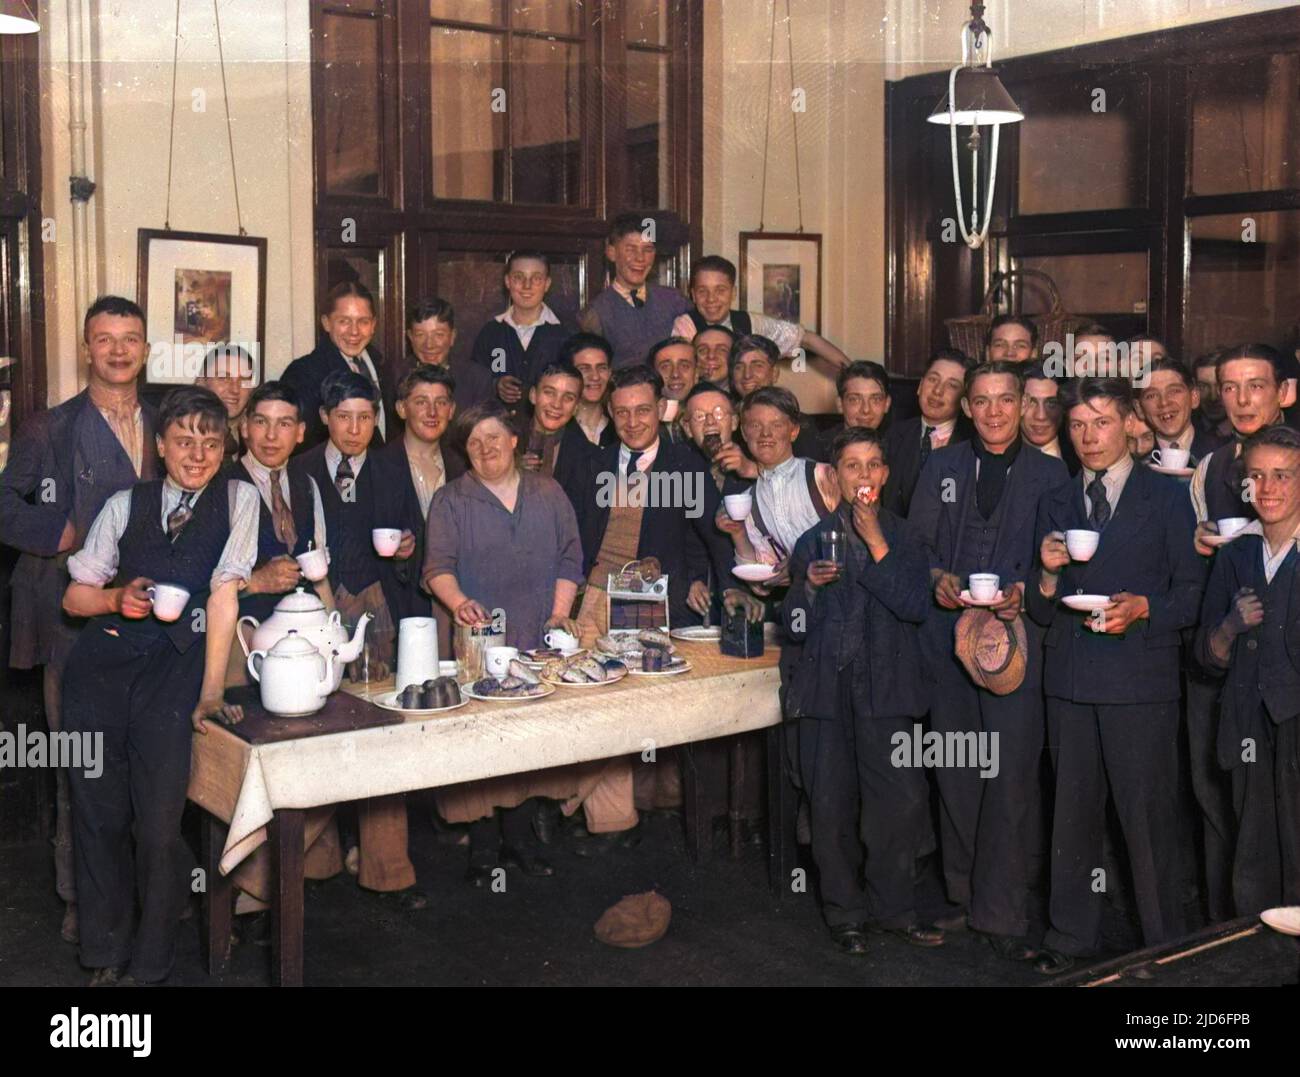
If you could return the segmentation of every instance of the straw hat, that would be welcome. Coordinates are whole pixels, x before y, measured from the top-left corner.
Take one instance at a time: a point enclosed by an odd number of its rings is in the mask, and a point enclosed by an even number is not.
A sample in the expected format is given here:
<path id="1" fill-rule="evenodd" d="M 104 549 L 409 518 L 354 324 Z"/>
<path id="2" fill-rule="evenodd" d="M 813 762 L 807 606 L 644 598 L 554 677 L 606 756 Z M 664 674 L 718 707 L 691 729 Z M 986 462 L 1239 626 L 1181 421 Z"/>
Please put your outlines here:
<path id="1" fill-rule="evenodd" d="M 594 931 L 598 940 L 608 945 L 629 948 L 643 947 L 661 939 L 668 929 L 672 909 L 670 902 L 657 892 L 651 891 L 625 897 L 604 912 L 595 924 Z"/>
<path id="2" fill-rule="evenodd" d="M 955 652 L 976 684 L 995 694 L 1006 695 L 1016 690 L 1024 681 L 1027 661 L 1027 636 L 1019 615 L 1012 621 L 1002 621 L 990 610 L 973 608 L 965 611 L 958 620 L 955 629 Z"/>

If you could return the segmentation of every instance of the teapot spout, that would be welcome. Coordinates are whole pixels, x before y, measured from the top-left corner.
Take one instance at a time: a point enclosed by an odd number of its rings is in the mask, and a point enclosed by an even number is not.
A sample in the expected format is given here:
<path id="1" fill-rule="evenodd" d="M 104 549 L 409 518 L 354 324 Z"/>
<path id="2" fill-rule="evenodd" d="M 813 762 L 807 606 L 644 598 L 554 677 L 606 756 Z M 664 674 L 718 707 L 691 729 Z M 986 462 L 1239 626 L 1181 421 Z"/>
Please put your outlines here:
<path id="1" fill-rule="evenodd" d="M 351 640 L 338 648 L 335 652 L 339 661 L 345 664 L 356 660 L 360 654 L 363 644 L 366 625 L 374 618 L 368 613 L 362 613 L 359 619 Z"/>

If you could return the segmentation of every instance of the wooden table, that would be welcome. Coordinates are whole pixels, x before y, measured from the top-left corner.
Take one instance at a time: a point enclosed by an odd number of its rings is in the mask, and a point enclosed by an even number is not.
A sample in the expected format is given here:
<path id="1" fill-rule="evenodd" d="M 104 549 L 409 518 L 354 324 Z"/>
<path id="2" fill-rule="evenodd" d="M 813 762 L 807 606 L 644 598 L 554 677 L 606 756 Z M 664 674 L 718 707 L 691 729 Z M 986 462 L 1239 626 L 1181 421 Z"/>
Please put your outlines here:
<path id="1" fill-rule="evenodd" d="M 688 849 L 696 857 L 708 846 L 710 822 L 694 809 L 700 795 L 691 743 L 762 729 L 769 730 L 769 856 L 775 894 L 788 882 L 793 806 L 784 778 L 776 647 L 769 647 L 763 658 L 744 660 L 723 657 L 714 643 L 682 643 L 678 648 L 694 668 L 686 674 L 666 678 L 630 677 L 606 689 L 558 689 L 549 698 L 529 703 L 470 702 L 460 709 L 425 718 L 409 716 L 397 724 L 252 746 L 227 729 L 210 724 L 207 736 L 194 736 L 189 798 L 206 811 L 202 853 L 208 882 L 205 894 L 205 957 L 210 974 L 220 974 L 228 963 L 234 889 L 228 873 L 258 846 L 269 840 L 275 869 L 273 901 L 273 983 L 286 986 L 302 984 L 304 813 L 313 807 L 642 752 L 648 740 L 660 749 L 682 744 Z M 392 689 L 392 682 L 369 687 L 373 696 Z M 364 697 L 365 685 L 346 689 Z"/>

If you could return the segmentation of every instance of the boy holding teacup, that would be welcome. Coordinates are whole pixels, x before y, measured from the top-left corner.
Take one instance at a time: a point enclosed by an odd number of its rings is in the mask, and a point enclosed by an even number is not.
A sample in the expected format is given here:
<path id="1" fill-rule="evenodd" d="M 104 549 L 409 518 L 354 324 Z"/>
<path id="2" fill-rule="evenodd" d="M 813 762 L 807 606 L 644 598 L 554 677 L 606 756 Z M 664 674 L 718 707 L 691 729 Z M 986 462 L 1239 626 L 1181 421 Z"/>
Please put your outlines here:
<path id="1" fill-rule="evenodd" d="M 1195 426 L 1192 415 L 1200 405 L 1200 394 L 1191 370 L 1178 360 L 1162 355 L 1150 361 L 1148 380 L 1139 392 L 1139 405 L 1147 423 L 1154 432 L 1156 443 L 1152 461 L 1157 467 L 1172 470 L 1194 467 L 1223 443 L 1223 438 Z"/>
<path id="2" fill-rule="evenodd" d="M 92 781 L 80 770 L 71 770 L 82 965 L 96 970 L 91 985 L 114 984 L 126 970 L 136 982 L 165 980 L 173 963 L 176 927 L 183 892 L 177 850 L 189 775 L 191 729 L 206 733 L 205 718 L 239 720 L 239 711 L 222 702 L 226 668 L 238 612 L 238 584 L 250 577 L 257 551 L 258 493 L 239 481 L 213 482 L 221 468 L 228 425 L 225 406 L 210 390 L 186 386 L 168 393 L 158 413 L 156 448 L 168 475 L 112 495 L 89 530 L 83 548 L 71 557 L 63 608 L 73 616 L 91 618 L 69 656 L 63 681 L 64 729 L 103 737 L 104 772 Z"/>
<path id="3" fill-rule="evenodd" d="M 929 557 L 933 605 L 923 633 L 926 660 L 933 677 L 931 724 L 936 732 L 964 736 L 992 733 L 997 740 L 1001 763 L 997 777 L 983 778 L 977 765 L 938 767 L 935 773 L 942 807 L 940 835 L 948 900 L 969 908 L 969 927 L 984 933 L 997 956 L 1022 962 L 1035 956 L 1027 942 L 1029 875 L 1038 842 L 1039 766 L 1042 752 L 1041 631 L 1021 618 L 1022 597 L 1034 564 L 1034 521 L 1039 497 L 1068 480 L 1066 464 L 1025 442 L 1022 435 L 1022 364 L 996 359 L 973 368 L 967 376 L 961 407 L 974 426 L 973 439 L 933 449 L 921 471 L 910 504 L 908 518 Z M 956 653 L 956 625 L 968 606 L 985 606 L 1004 622 L 1022 621 L 1028 644 L 1024 680 L 1007 694 L 997 694 L 975 683 Z M 998 578 L 993 600 L 983 601 L 963 589 L 978 590 L 982 573 Z"/>
<path id="4" fill-rule="evenodd" d="M 1253 437 L 1244 447 L 1245 476 L 1253 486 L 1258 518 L 1217 554 L 1204 599 L 1196 642 L 1197 657 L 1207 669 L 1226 674 L 1222 696 L 1216 761 L 1230 772 L 1237 838 L 1231 871 L 1233 901 L 1237 915 L 1250 915 L 1270 906 L 1300 904 L 1300 783 L 1295 762 L 1300 756 L 1300 566 L 1300 433 L 1284 426 L 1272 426 Z"/>

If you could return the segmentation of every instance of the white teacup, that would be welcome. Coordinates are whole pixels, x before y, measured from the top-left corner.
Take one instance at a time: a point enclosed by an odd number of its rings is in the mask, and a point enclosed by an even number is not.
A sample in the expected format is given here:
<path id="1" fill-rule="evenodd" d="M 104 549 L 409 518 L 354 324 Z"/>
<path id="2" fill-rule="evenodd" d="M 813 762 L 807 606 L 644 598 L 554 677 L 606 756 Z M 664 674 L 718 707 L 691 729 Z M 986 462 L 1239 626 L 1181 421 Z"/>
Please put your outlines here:
<path id="1" fill-rule="evenodd" d="M 296 559 L 305 578 L 313 582 L 319 581 L 327 575 L 328 569 L 328 558 L 325 549 L 313 549 L 298 555 Z"/>
<path id="2" fill-rule="evenodd" d="M 456 677 L 458 674 L 458 663 L 454 660 L 441 660 L 438 664 L 438 670 L 439 676 L 450 677 Z"/>
<path id="3" fill-rule="evenodd" d="M 1190 456 L 1190 450 L 1170 447 L 1156 449 L 1151 452 L 1150 457 L 1153 463 L 1159 467 L 1169 469 L 1182 469 L 1187 467 Z"/>
<path id="4" fill-rule="evenodd" d="M 1250 523 L 1249 518 L 1243 517 L 1233 517 L 1220 519 L 1215 521 L 1220 535 L 1226 537 L 1233 537 Z"/>
<path id="5" fill-rule="evenodd" d="M 182 615 L 190 598 L 190 592 L 185 588 L 169 584 L 155 584 L 147 589 L 153 600 L 152 612 L 159 621 L 174 622 Z"/>
<path id="6" fill-rule="evenodd" d="M 1099 532 L 1088 529 L 1070 529 L 1065 532 L 1065 540 L 1068 552 L 1072 560 L 1084 562 L 1090 560 L 1097 550 L 1101 536 Z"/>
<path id="7" fill-rule="evenodd" d="M 986 602 L 993 600 L 999 591 L 1000 578 L 997 574 L 983 573 L 970 574 L 969 581 L 969 588 L 971 596 L 975 601 Z"/>
<path id="8" fill-rule="evenodd" d="M 724 496 L 724 503 L 727 514 L 734 521 L 744 521 L 749 515 L 752 508 L 752 493 L 747 491 L 743 493 Z"/>
<path id="9" fill-rule="evenodd" d="M 546 632 L 544 640 L 547 647 L 562 651 L 576 650 L 579 643 L 577 638 L 563 629 L 553 628 Z"/>
<path id="10" fill-rule="evenodd" d="M 395 555 L 401 543 L 402 532 L 398 529 L 388 528 L 377 528 L 372 530 L 372 542 L 377 553 L 382 557 L 391 557 Z"/>
<path id="11" fill-rule="evenodd" d="M 485 649 L 484 658 L 486 672 L 491 676 L 498 678 L 503 678 L 508 675 L 508 669 L 510 662 L 518 657 L 518 648 L 506 646 L 493 646 Z"/>

